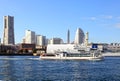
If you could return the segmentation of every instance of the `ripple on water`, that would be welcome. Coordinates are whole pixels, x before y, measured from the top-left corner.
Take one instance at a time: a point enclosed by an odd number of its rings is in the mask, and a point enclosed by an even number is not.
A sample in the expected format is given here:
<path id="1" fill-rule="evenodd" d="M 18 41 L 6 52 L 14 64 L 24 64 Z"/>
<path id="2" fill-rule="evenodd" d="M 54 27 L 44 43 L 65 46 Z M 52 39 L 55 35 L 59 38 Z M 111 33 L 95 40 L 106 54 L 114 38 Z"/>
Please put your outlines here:
<path id="1" fill-rule="evenodd" d="M 24 80 L 31 81 L 66 81 L 120 81 L 120 57 L 105 57 L 105 60 L 101 61 L 78 61 L 70 60 L 72 61 L 60 60 L 40 60 L 39 57 L 29 56 L 30 57 L 25 56 L 27 57 L 17 56 L 13 56 L 15 57 L 0 57 L 0 80 L 7 81 L 26 81 Z M 3 59 L 6 58 L 8 59 Z"/>

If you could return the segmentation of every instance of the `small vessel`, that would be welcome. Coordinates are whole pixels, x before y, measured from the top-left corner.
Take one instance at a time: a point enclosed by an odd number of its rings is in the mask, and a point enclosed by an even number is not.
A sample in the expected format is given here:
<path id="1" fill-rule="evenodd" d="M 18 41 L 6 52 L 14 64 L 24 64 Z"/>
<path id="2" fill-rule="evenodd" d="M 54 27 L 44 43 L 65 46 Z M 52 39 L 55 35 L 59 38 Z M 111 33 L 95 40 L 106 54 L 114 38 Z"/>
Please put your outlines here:
<path id="1" fill-rule="evenodd" d="M 80 50 L 78 51 L 80 52 L 75 53 L 63 51 L 57 51 L 56 53 L 50 54 L 44 54 L 40 56 L 40 59 L 47 59 L 51 60 L 49 59 L 58 60 L 102 60 L 103 58 L 101 51 L 96 49 L 91 49 L 90 51 Z"/>
<path id="2" fill-rule="evenodd" d="M 103 58 L 100 48 L 99 50 L 96 45 L 92 46 L 92 49 L 91 47 L 87 47 L 83 45 L 82 47 L 82 45 L 68 44 L 61 44 L 59 45 L 48 45 L 47 48 L 47 53 L 45 54 L 40 55 L 40 59 L 53 59 L 68 60 L 102 60 Z"/>

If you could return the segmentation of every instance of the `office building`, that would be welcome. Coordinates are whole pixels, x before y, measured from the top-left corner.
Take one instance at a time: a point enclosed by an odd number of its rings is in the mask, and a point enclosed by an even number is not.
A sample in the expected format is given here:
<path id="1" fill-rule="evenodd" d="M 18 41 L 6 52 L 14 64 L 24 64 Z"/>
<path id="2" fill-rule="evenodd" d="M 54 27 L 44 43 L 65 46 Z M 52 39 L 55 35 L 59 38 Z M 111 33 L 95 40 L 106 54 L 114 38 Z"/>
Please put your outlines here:
<path id="1" fill-rule="evenodd" d="M 36 37 L 36 45 L 45 46 L 46 44 L 46 36 L 38 35 Z"/>
<path id="2" fill-rule="evenodd" d="M 60 38 L 53 38 L 49 40 L 49 44 L 62 44 L 63 42 L 64 41 Z"/>
<path id="3" fill-rule="evenodd" d="M 15 44 L 14 35 L 14 17 L 12 16 L 4 16 L 4 29 L 3 40 L 3 44 L 6 45 L 11 45 L 9 44 L 14 45 Z"/>
<path id="4" fill-rule="evenodd" d="M 35 44 L 36 42 L 35 32 L 34 31 L 26 30 L 25 35 L 25 43 L 30 44 Z"/>
<path id="5" fill-rule="evenodd" d="M 75 39 L 74 43 L 77 44 L 83 44 L 84 43 L 84 39 L 85 37 L 84 33 L 82 29 L 78 28 L 76 32 Z"/>

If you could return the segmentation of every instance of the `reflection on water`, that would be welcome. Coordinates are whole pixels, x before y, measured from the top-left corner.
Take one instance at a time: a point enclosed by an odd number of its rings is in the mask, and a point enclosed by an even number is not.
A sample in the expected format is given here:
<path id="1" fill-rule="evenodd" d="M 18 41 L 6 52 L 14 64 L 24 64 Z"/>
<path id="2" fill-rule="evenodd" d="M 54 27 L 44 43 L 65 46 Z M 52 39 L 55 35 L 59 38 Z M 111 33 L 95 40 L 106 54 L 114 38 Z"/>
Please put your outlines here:
<path id="1" fill-rule="evenodd" d="M 54 60 L 40 60 L 39 57 L 35 56 L 0 56 L 0 80 L 7 81 L 49 81 L 60 81 L 58 80 L 65 81 L 120 81 L 120 57 L 106 57 L 104 61 L 76 61 Z"/>

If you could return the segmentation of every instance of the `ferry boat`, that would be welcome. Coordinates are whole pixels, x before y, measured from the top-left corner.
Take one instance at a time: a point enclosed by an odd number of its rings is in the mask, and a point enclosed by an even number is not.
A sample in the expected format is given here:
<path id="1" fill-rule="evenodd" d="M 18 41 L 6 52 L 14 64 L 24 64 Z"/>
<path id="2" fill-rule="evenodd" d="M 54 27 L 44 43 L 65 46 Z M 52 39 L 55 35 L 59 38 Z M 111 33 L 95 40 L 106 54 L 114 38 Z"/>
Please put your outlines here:
<path id="1" fill-rule="evenodd" d="M 68 48 L 65 47 L 66 48 L 62 48 L 65 46 L 64 45 L 62 46 L 58 46 L 54 45 L 52 48 L 52 46 L 48 46 L 47 49 L 48 53 L 40 55 L 40 59 L 51 59 L 58 60 L 56 59 L 61 60 L 102 60 L 103 58 L 102 54 L 100 50 L 96 48 L 89 48 L 89 49 L 83 46 L 81 47 L 82 46 L 77 46 L 77 47 L 73 45 L 69 45 L 67 46 Z M 50 49 L 52 51 L 53 48 L 55 50 L 53 51 L 55 52 L 50 52 Z"/>

